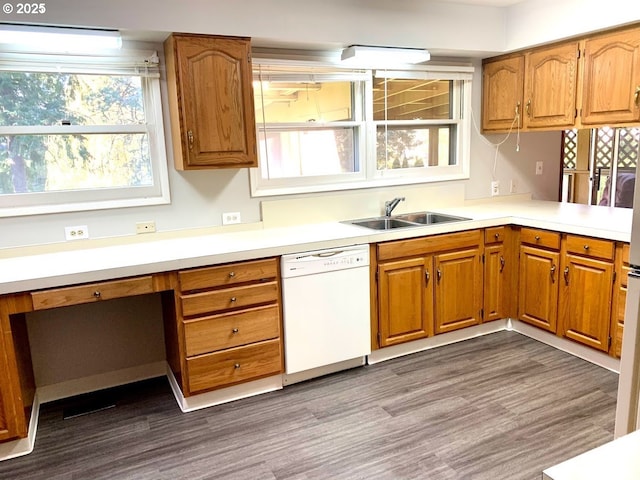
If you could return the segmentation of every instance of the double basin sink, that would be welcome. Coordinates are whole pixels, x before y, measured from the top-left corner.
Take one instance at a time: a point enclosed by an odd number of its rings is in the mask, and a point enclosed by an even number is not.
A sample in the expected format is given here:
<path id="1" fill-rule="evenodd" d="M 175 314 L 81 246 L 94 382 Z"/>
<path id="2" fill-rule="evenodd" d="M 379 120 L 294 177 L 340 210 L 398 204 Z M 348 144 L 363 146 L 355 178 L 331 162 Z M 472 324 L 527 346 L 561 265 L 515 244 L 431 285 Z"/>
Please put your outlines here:
<path id="1" fill-rule="evenodd" d="M 386 230 L 439 224 L 459 221 L 472 220 L 468 218 L 432 212 L 415 212 L 417 213 L 401 214 L 387 217 L 385 216 L 352 220 L 343 222 L 376 230 Z"/>

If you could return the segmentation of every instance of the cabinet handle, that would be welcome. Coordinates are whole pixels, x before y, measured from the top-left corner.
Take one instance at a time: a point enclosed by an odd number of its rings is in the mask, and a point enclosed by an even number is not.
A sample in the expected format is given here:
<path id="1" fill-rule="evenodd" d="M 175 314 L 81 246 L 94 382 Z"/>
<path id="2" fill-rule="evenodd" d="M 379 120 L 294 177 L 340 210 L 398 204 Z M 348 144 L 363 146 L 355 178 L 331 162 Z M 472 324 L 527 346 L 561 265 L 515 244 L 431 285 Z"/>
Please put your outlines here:
<path id="1" fill-rule="evenodd" d="M 193 149 L 194 137 L 193 132 L 192 130 L 188 130 L 187 134 L 189 146 L 189 150 L 191 150 Z"/>
<path id="2" fill-rule="evenodd" d="M 231 301 L 232 303 L 237 301 L 237 298 L 235 297 L 231 297 L 230 299 L 230 303 Z"/>
<path id="3" fill-rule="evenodd" d="M 235 369 L 239 369 L 240 368 L 240 364 L 239 363 L 235 363 L 234 366 Z"/>
<path id="4" fill-rule="evenodd" d="M 442 273 L 439 267 L 437 270 L 437 279 L 438 283 L 440 282 L 442 275 Z"/>
<path id="5" fill-rule="evenodd" d="M 430 279 L 430 273 L 427 269 L 427 271 L 425 271 L 425 276 L 426 282 L 428 285 L 428 283 Z"/>
<path id="6" fill-rule="evenodd" d="M 500 233 L 495 233 L 494 236 L 495 239 L 498 240 L 500 235 L 498 234 Z"/>
<path id="7" fill-rule="evenodd" d="M 569 267 L 567 266 L 564 270 L 564 275 L 565 283 L 568 287 L 569 283 Z"/>
<path id="8" fill-rule="evenodd" d="M 531 117 L 531 100 L 530 98 L 527 102 L 526 107 L 526 112 L 528 117 Z"/>
<path id="9" fill-rule="evenodd" d="M 515 112 L 516 118 L 519 117 L 520 113 L 520 109 L 521 103 L 519 100 L 516 105 Z"/>
<path id="10" fill-rule="evenodd" d="M 551 270 L 550 268 L 551 282 L 554 283 L 555 283 L 555 279 L 556 265 L 552 265 Z"/>
<path id="11" fill-rule="evenodd" d="M 585 251 L 588 251 L 589 249 L 589 245 L 584 245 L 583 247 Z"/>
<path id="12" fill-rule="evenodd" d="M 501 256 L 500 259 L 500 267 L 499 271 L 501 274 L 505 266 L 505 260 L 503 256 Z"/>
<path id="13" fill-rule="evenodd" d="M 640 107 L 640 86 L 637 86 L 636 89 L 634 96 L 634 102 L 636 106 L 636 107 Z"/>
<path id="14" fill-rule="evenodd" d="M 535 238 L 536 241 L 540 241 L 540 236 L 538 235 L 536 235 Z"/>
<path id="15" fill-rule="evenodd" d="M 231 272 L 230 271 L 228 275 L 229 277 L 230 278 L 234 278 L 236 274 L 234 273 L 236 272 L 232 271 Z"/>
<path id="16" fill-rule="evenodd" d="M 101 298 L 101 292 L 97 290 L 95 292 L 94 290 L 93 296 L 97 299 Z"/>
<path id="17" fill-rule="evenodd" d="M 233 334 L 237 334 L 239 331 L 239 329 L 237 328 L 233 328 L 232 331 Z"/>

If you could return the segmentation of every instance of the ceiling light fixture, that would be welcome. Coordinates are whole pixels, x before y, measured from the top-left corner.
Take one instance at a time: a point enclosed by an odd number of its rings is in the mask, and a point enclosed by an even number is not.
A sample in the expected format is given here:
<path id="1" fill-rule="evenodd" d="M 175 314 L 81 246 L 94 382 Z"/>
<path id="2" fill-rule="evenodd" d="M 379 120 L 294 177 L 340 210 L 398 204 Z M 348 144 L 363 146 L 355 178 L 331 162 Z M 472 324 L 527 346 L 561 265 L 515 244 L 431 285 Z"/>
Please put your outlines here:
<path id="1" fill-rule="evenodd" d="M 415 64 L 425 62 L 430 60 L 430 51 L 423 49 L 388 47 L 378 47 L 353 45 L 343 50 L 341 56 L 342 63 L 355 66 L 365 66 L 384 67 L 398 65 Z"/>
<path id="2" fill-rule="evenodd" d="M 49 27 L 7 24 L 0 24 L 0 44 L 7 45 L 21 49 L 54 52 L 89 52 L 99 50 L 120 49 L 122 45 L 120 32 L 112 30 L 96 30 L 77 28 Z"/>

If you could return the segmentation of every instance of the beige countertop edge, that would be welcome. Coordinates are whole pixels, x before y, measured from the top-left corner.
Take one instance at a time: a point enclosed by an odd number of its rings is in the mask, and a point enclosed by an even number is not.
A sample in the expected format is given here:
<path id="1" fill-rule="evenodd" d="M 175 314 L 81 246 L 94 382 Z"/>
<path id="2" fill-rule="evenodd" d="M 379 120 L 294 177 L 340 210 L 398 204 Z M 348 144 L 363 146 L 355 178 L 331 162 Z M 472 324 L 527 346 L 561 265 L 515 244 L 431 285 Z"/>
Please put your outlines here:
<path id="1" fill-rule="evenodd" d="M 274 228 L 262 228 L 262 224 L 256 224 L 251 228 L 212 233 L 207 232 L 194 235 L 159 236 L 140 241 L 67 250 L 0 258 L 0 294 L 12 293 L 127 277 L 279 255 L 359 244 L 373 243 L 510 224 L 539 228 L 624 242 L 630 242 L 631 212 L 622 209 L 592 210 L 571 206 L 569 213 L 573 218 L 567 218 L 567 213 L 559 212 L 556 202 L 532 202 L 509 208 L 489 208 L 481 206 L 438 210 L 473 218 L 468 221 L 379 232 L 348 224 L 333 222 Z M 520 213 L 515 214 L 519 207 L 527 207 Z M 614 221 L 605 221 L 614 217 Z"/>

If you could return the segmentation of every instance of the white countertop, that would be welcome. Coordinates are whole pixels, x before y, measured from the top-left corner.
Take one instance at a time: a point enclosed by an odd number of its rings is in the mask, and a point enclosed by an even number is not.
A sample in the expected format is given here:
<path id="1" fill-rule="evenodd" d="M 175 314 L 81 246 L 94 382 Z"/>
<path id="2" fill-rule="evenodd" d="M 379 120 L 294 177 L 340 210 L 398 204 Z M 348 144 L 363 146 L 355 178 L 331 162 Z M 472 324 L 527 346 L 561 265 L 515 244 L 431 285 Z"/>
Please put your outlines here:
<path id="1" fill-rule="evenodd" d="M 136 237 L 134 242 L 115 238 L 112 245 L 94 246 L 78 243 L 77 249 L 56 251 L 49 246 L 41 248 L 45 253 L 31 251 L 26 255 L 21 249 L 3 251 L 0 260 L 0 294 L 11 293 L 181 269 L 311 250 L 408 238 L 507 224 L 521 225 L 626 242 L 630 241 L 632 210 L 625 209 L 539 201 L 484 203 L 462 207 L 433 210 L 440 212 L 471 218 L 467 221 L 384 231 L 378 231 L 339 222 L 330 222 L 273 228 L 258 227 L 247 230 L 222 233 L 183 235 L 173 238 L 149 235 L 148 240 Z"/>
<path id="2" fill-rule="evenodd" d="M 640 436 L 640 431 L 636 431 L 547 469 L 543 473 L 543 480 L 638 480 L 640 476 Z"/>

